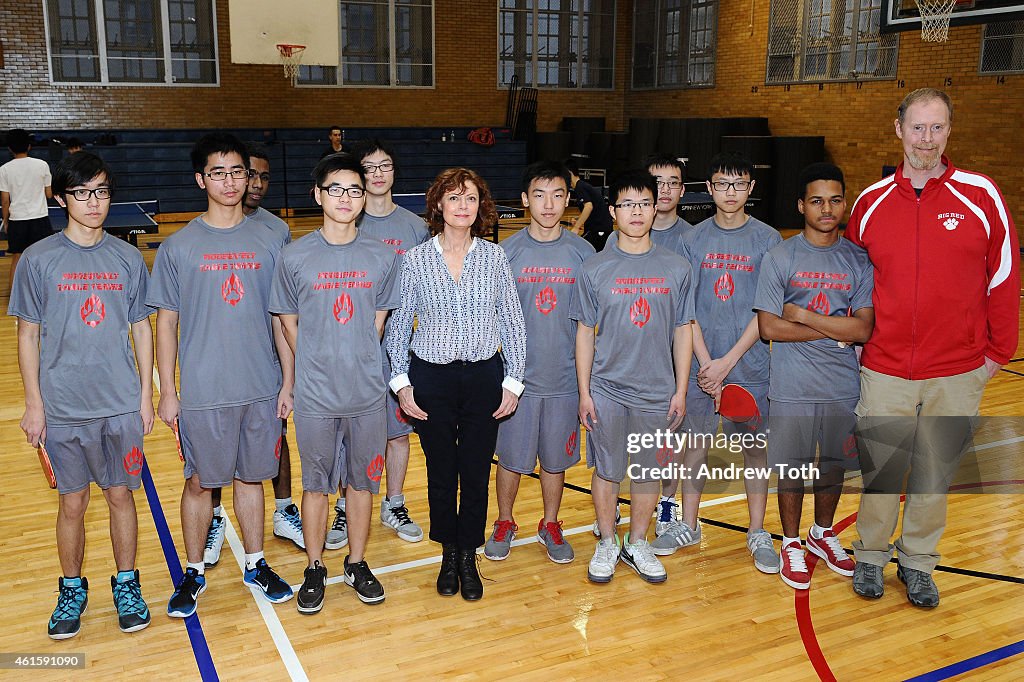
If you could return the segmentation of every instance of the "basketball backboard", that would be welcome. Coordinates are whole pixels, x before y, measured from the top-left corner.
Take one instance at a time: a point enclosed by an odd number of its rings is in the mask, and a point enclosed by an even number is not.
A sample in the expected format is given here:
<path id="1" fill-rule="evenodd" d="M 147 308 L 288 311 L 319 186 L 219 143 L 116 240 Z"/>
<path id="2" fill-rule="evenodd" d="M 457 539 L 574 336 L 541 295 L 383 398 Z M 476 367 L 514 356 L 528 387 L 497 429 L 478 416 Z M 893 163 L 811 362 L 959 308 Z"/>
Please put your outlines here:
<path id="1" fill-rule="evenodd" d="M 980 24 L 1024 18 L 1024 3 L 1020 0 L 958 0 L 953 9 L 950 25 L 955 26 L 973 24 Z M 916 0 L 882 0 L 881 32 L 885 33 L 898 31 L 919 30 L 922 26 Z"/>
<path id="2" fill-rule="evenodd" d="M 279 44 L 306 45 L 301 63 L 319 65 L 337 65 L 339 61 L 339 2 L 318 0 L 229 0 L 231 63 L 254 64 L 280 64 Z"/>

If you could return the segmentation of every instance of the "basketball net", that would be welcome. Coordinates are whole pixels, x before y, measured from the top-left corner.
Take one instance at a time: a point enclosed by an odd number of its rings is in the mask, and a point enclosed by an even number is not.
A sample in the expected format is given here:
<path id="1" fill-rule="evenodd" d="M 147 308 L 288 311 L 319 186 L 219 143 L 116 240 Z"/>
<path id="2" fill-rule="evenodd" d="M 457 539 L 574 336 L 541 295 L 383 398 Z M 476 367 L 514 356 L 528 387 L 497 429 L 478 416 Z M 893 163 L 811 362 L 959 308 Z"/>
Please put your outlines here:
<path id="1" fill-rule="evenodd" d="M 948 32 L 954 7 L 958 4 L 956 0 L 916 0 L 921 19 L 921 26 L 922 42 L 944 42 L 948 40 Z"/>
<path id="2" fill-rule="evenodd" d="M 298 74 L 303 52 L 307 47 L 303 45 L 287 44 L 276 44 L 279 53 L 285 76 L 290 82 L 292 86 L 296 85 Z"/>

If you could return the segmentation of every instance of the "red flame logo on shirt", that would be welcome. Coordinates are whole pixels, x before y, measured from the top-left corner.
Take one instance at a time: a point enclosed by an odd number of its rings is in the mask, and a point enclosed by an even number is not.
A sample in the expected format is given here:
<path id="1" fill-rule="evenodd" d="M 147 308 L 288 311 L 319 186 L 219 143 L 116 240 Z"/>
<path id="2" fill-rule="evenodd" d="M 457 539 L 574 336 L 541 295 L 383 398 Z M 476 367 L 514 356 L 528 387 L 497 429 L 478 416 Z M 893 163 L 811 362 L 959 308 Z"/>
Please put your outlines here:
<path id="1" fill-rule="evenodd" d="M 123 457 L 123 466 L 127 474 L 131 476 L 135 476 L 142 472 L 144 456 L 138 447 L 134 447 Z"/>
<path id="2" fill-rule="evenodd" d="M 851 459 L 858 456 L 858 450 L 855 435 L 851 434 L 844 442 L 843 447 L 843 452 L 846 457 Z"/>
<path id="3" fill-rule="evenodd" d="M 384 457 L 378 452 L 375 457 L 368 466 L 366 472 L 369 479 L 375 482 L 380 482 L 384 468 Z"/>
<path id="4" fill-rule="evenodd" d="M 735 290 L 734 281 L 729 273 L 723 273 L 716 281 L 714 287 L 714 293 L 720 300 L 725 301 L 731 298 Z"/>
<path id="5" fill-rule="evenodd" d="M 829 315 L 830 309 L 829 301 L 825 292 L 820 292 L 816 295 L 815 295 L 808 305 L 808 309 L 823 315 Z"/>
<path id="6" fill-rule="evenodd" d="M 551 287 L 545 287 L 536 295 L 535 304 L 540 313 L 547 315 L 554 310 L 557 304 L 557 296 Z"/>
<path id="7" fill-rule="evenodd" d="M 400 423 L 407 424 L 409 423 L 401 407 L 396 407 L 395 412 L 395 417 Z"/>
<path id="8" fill-rule="evenodd" d="M 95 293 L 87 298 L 80 309 L 80 316 L 84 323 L 91 328 L 98 326 L 105 319 L 105 307 L 101 299 Z"/>
<path id="9" fill-rule="evenodd" d="M 281 457 L 282 447 L 282 438 L 280 435 L 275 445 L 275 449 L 274 453 L 275 459 L 279 461 Z"/>
<path id="10" fill-rule="evenodd" d="M 333 314 L 335 319 L 340 323 L 344 325 L 352 318 L 354 310 L 352 300 L 348 294 L 342 294 L 336 298 L 333 308 Z"/>
<path id="11" fill-rule="evenodd" d="M 672 448 L 666 446 L 656 450 L 656 458 L 658 465 L 663 467 L 672 460 L 674 452 Z"/>
<path id="12" fill-rule="evenodd" d="M 567 457 L 571 458 L 575 456 L 576 452 L 577 440 L 577 432 L 575 429 L 570 435 L 566 442 L 565 446 L 565 450 Z"/>
<path id="13" fill-rule="evenodd" d="M 237 274 L 233 273 L 222 283 L 222 297 L 224 301 L 233 307 L 237 305 L 243 298 L 245 293 L 243 283 Z"/>
<path id="14" fill-rule="evenodd" d="M 644 297 L 640 296 L 630 307 L 629 311 L 631 322 L 641 329 L 649 320 L 651 313 L 649 304 Z"/>

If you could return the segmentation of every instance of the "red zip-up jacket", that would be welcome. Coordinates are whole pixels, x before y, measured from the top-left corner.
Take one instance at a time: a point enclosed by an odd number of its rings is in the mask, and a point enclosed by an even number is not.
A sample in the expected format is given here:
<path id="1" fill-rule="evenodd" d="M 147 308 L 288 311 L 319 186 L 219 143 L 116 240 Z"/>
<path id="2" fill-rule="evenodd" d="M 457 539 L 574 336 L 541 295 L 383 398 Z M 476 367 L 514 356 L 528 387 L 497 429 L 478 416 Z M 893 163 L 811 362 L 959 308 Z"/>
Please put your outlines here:
<path id="1" fill-rule="evenodd" d="M 865 189 L 855 202 L 846 231 L 847 239 L 865 248 L 874 267 L 874 331 L 863 352 L 862 365 L 875 371 L 911 380 L 950 376 L 971 371 L 983 365 L 985 356 L 1003 365 L 1008 362 L 1017 348 L 1019 325 L 1019 246 L 1014 224 L 996 183 L 984 175 L 957 169 L 943 156 L 946 171 L 941 177 L 929 179 L 919 198 L 900 165 L 894 174 Z"/>

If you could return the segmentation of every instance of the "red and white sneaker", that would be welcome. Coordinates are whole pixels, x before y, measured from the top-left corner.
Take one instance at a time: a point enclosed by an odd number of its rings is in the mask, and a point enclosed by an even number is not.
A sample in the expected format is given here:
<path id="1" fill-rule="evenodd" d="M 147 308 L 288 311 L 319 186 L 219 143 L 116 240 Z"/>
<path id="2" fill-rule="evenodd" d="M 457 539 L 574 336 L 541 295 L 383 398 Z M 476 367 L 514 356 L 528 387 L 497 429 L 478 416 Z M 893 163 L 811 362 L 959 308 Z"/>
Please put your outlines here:
<path id="1" fill-rule="evenodd" d="M 810 582 L 810 576 L 805 559 L 806 555 L 805 551 L 798 540 L 790 542 L 782 547 L 781 556 L 781 567 L 780 576 L 785 583 L 794 589 L 805 590 L 809 588 Z"/>
<path id="2" fill-rule="evenodd" d="M 822 539 L 816 539 L 808 532 L 806 542 L 808 551 L 823 559 L 828 567 L 833 571 L 843 576 L 850 577 L 854 576 L 855 561 L 851 559 L 843 548 L 834 532 L 830 529 L 824 531 Z"/>

